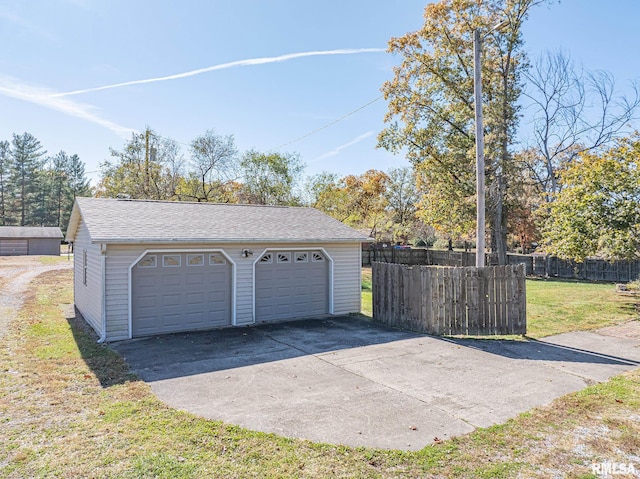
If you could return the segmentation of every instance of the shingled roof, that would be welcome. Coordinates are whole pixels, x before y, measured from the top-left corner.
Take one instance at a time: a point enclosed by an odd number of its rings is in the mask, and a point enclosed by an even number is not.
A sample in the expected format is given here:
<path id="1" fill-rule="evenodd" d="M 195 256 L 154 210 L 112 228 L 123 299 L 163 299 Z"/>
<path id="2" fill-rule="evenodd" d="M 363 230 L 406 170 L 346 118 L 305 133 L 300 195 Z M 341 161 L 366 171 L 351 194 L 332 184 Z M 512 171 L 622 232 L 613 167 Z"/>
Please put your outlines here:
<path id="1" fill-rule="evenodd" d="M 62 233 L 59 227 L 34 227 L 12 226 L 0 226 L 0 238 L 11 239 L 24 239 L 45 238 L 62 239 L 63 237 Z"/>
<path id="2" fill-rule="evenodd" d="M 66 240 L 74 240 L 80 220 L 85 221 L 93 243 L 227 242 L 240 241 L 287 242 L 353 242 L 368 241 L 367 237 L 355 230 L 313 208 L 273 206 L 135 200 L 95 198 L 77 198 L 71 217 Z"/>

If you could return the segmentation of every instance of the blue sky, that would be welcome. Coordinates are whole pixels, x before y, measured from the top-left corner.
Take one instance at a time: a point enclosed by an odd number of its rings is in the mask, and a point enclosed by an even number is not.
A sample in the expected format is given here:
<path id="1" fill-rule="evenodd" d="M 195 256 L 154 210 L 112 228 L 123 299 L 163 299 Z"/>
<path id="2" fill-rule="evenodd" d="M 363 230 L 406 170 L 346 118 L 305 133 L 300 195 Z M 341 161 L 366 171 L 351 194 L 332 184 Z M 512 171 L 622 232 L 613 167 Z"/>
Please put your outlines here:
<path id="1" fill-rule="evenodd" d="M 185 0 L 181 1 L 103 0 L 0 0 L 0 139 L 11 140 L 11 133 L 31 132 L 52 155 L 61 150 L 79 155 L 90 171 L 96 171 L 99 163 L 109 157 L 109 147 L 120 148 L 132 130 L 143 130 L 147 124 L 159 134 L 185 144 L 210 128 L 223 135 L 233 134 L 239 149 L 297 151 L 307 166 L 304 174 L 311 175 L 324 170 L 341 174 L 359 174 L 371 168 L 386 170 L 406 164 L 403 158 L 375 148 L 377 133 L 384 127 L 385 101 L 379 98 L 381 84 L 392 76 L 391 68 L 399 60 L 384 52 L 389 38 L 420 28 L 425 0 Z M 604 69 L 614 74 L 621 89 L 640 74 L 636 59 L 640 36 L 636 23 L 640 15 L 640 3 L 636 0 L 566 0 L 534 9 L 525 30 L 526 47 L 533 58 L 545 50 L 563 49 L 587 69 Z M 68 93 L 124 83 L 128 85 L 73 94 Z M 375 101 L 331 126 L 323 127 L 371 102 Z M 164 81 L 138 82 L 166 77 Z"/>

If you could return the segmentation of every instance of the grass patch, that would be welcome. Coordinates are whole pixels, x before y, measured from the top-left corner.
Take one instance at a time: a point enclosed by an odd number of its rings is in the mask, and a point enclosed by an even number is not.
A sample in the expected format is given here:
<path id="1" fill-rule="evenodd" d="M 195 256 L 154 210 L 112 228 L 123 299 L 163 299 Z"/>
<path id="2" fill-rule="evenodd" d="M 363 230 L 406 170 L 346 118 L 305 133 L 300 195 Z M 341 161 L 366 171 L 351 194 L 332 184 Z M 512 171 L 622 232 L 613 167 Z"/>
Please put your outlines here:
<path id="1" fill-rule="evenodd" d="M 39 262 L 43 265 L 53 265 L 73 261 L 73 257 L 71 257 L 66 254 L 58 256 L 43 256 L 39 257 Z"/>
<path id="2" fill-rule="evenodd" d="M 0 355 L 0 477 L 191 478 L 211 477 L 300 478 L 335 477 L 339 478 L 446 477 L 457 478 L 566 477 L 587 477 L 592 461 L 633 462 L 640 435 L 640 370 L 636 370 L 556 400 L 550 406 L 536 409 L 502 424 L 447 441 L 437 441 L 418 452 L 394 451 L 319 444 L 256 432 L 171 409 L 155 398 L 148 386 L 130 374 L 123 360 L 106 346 L 97 344 L 95 334 L 80 320 L 75 318 L 68 303 L 71 297 L 71 271 L 56 271 L 39 276 L 34 295 L 27 299 L 18 320 L 12 322 Z"/>
<path id="3" fill-rule="evenodd" d="M 572 331 L 596 329 L 637 318 L 638 314 L 635 297 L 616 294 L 614 285 L 610 284 L 559 280 L 527 279 L 527 313 L 528 335 L 532 337 L 540 337 Z"/>
<path id="4" fill-rule="evenodd" d="M 372 269 L 369 267 L 362 267 L 361 306 L 361 314 L 371 317 L 373 316 L 372 305 Z"/>
<path id="5" fill-rule="evenodd" d="M 527 337 L 538 338 L 566 332 L 597 329 L 638 318 L 638 310 L 637 299 L 632 296 L 617 294 L 613 284 L 547 279 L 526 279 L 527 295 Z M 362 268 L 362 314 L 372 317 L 372 293 L 371 268 Z"/>

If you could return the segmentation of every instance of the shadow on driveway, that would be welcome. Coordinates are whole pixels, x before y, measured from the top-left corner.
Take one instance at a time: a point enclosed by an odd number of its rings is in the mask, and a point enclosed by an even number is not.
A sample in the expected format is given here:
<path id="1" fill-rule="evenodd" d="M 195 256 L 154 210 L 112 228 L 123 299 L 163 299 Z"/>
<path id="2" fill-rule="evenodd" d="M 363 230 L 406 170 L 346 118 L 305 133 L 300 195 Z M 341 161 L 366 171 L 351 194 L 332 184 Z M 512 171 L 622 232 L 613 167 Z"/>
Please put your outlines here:
<path id="1" fill-rule="evenodd" d="M 348 316 L 328 319 L 305 320 L 199 332 L 170 334 L 114 343 L 112 346 L 146 382 L 225 370 L 306 356 L 383 344 L 415 338 L 427 338 L 432 341 L 442 341 L 511 359 L 571 363 L 584 363 L 605 365 L 640 366 L 640 360 L 534 339 L 516 340 L 440 338 L 399 330 L 355 316 Z"/>
<path id="2" fill-rule="evenodd" d="M 571 363 L 583 363 L 613 365 L 640 366 L 640 361 L 609 354 L 592 351 L 575 347 L 538 340 L 530 338 L 520 341 L 514 340 L 474 339 L 442 338 L 445 340 L 458 345 L 471 348 L 512 359 L 543 361 L 557 361 Z"/>
<path id="3" fill-rule="evenodd" d="M 114 343 L 112 346 L 146 382 L 225 370 L 335 351 L 383 344 L 420 336 L 413 333 L 398 330 L 355 316 L 346 316 L 327 319 L 314 319 L 199 332 L 170 334 Z"/>

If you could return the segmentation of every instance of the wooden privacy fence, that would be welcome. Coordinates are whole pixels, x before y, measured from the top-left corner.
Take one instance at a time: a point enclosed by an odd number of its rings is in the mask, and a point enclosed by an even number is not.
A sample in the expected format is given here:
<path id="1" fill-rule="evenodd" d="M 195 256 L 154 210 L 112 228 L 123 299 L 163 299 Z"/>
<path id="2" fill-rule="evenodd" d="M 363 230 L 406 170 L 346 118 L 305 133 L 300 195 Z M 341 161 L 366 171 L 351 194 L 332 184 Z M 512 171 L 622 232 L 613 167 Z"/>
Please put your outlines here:
<path id="1" fill-rule="evenodd" d="M 481 268 L 463 267 L 412 266 L 397 264 L 374 262 L 372 266 L 373 318 L 388 325 L 434 335 L 481 335 L 526 334 L 526 289 L 524 265 L 493 266 Z"/>
<path id="2" fill-rule="evenodd" d="M 508 253 L 508 263 L 512 265 L 519 264 L 525 264 L 527 275 L 596 281 L 619 282 L 628 282 L 640 279 L 640 260 L 627 261 L 621 260 L 612 262 L 597 258 L 588 258 L 582 264 L 552 256 L 540 254 L 525 255 Z M 438 250 L 424 248 L 404 249 L 395 249 L 388 248 L 382 249 L 362 250 L 362 266 L 369 266 L 375 261 L 412 265 L 475 266 L 475 252 L 470 252 Z M 486 264 L 491 264 L 492 260 L 491 254 L 486 254 Z"/>

